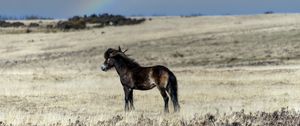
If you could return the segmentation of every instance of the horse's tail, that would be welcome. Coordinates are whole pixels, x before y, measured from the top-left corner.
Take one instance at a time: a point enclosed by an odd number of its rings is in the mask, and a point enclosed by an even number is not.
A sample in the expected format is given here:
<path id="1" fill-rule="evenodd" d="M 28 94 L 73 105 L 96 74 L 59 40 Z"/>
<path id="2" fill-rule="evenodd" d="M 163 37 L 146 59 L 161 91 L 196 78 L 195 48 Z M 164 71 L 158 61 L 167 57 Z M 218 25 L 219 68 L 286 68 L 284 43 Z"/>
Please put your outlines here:
<path id="1" fill-rule="evenodd" d="M 169 75 L 168 81 L 167 90 L 170 96 L 173 103 L 175 113 L 177 111 L 180 111 L 180 107 L 178 99 L 178 88 L 176 76 L 170 71 L 168 71 Z"/>

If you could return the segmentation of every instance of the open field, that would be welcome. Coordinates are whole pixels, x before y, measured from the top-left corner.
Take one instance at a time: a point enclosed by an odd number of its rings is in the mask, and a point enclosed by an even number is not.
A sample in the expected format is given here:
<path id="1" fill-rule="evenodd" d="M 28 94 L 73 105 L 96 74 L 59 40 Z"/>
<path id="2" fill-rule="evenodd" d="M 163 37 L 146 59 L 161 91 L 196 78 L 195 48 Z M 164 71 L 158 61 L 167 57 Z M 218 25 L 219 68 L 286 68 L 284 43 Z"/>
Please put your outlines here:
<path id="1" fill-rule="evenodd" d="M 271 112 L 288 106 L 291 111 L 299 112 L 300 96 L 300 14 L 275 14 L 273 15 L 236 16 L 209 16 L 184 18 L 180 17 L 157 17 L 140 25 L 102 28 L 69 32 L 20 34 L 0 34 L 0 114 L 0 121 L 6 124 L 21 125 L 46 125 L 57 124 L 67 125 L 78 120 L 88 125 L 105 125 L 104 120 L 119 120 L 115 125 L 130 125 L 141 120 L 146 121 L 153 120 L 152 125 L 176 124 L 181 125 L 185 121 L 192 120 L 196 118 L 204 119 L 207 113 L 215 114 L 218 121 L 226 112 L 228 116 L 234 112 L 239 112 L 243 109 L 245 113 L 260 111 Z M 163 114 L 163 100 L 157 89 L 146 91 L 134 91 L 134 97 L 136 110 L 129 113 L 124 113 L 123 92 L 117 73 L 113 70 L 106 72 L 102 72 L 99 67 L 103 62 L 103 52 L 110 47 L 115 47 L 119 45 L 129 49 L 128 53 L 142 65 L 146 66 L 158 64 L 169 66 L 177 77 L 179 85 L 179 96 L 181 107 L 180 113 Z M 227 117 L 229 123 L 240 121 L 233 117 Z M 1 33 L 8 29 L 0 29 Z"/>

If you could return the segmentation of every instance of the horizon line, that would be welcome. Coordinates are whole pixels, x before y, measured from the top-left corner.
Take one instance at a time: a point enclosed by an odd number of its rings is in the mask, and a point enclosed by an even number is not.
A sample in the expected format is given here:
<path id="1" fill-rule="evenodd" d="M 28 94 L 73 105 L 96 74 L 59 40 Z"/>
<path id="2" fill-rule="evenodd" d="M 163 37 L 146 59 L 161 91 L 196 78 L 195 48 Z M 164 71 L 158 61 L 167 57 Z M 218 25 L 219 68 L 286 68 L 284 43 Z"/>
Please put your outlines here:
<path id="1" fill-rule="evenodd" d="M 127 14 L 101 13 L 95 13 L 87 14 L 79 15 L 81 14 L 76 14 L 72 16 L 63 18 L 59 17 L 54 17 L 37 15 L 31 14 L 33 15 L 26 15 L 18 16 L 6 15 L 0 14 L 0 21 L 1 19 L 8 20 L 27 20 L 27 18 L 32 17 L 36 17 L 40 19 L 66 19 L 71 18 L 75 16 L 82 16 L 86 15 L 89 16 L 95 14 L 97 15 L 102 14 L 120 15 L 127 17 L 175 17 L 179 16 L 183 17 L 204 16 L 242 16 L 259 15 L 277 14 L 300 14 L 300 12 L 280 12 L 268 11 L 264 11 L 266 12 L 254 13 L 234 14 L 227 13 L 221 14 L 207 14 L 199 13 L 181 14 L 153 14 L 149 15 L 145 14 Z"/>

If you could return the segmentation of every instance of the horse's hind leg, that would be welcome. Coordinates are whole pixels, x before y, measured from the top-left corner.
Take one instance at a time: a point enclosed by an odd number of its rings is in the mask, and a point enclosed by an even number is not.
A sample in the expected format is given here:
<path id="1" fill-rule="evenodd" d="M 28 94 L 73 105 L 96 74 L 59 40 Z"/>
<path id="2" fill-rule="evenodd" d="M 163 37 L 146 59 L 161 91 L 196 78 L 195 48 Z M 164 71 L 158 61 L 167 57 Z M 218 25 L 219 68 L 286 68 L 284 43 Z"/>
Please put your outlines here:
<path id="1" fill-rule="evenodd" d="M 173 103 L 174 109 L 175 112 L 179 112 L 180 110 L 180 106 L 178 100 L 177 82 L 176 78 L 174 74 L 170 72 L 169 75 L 169 79 L 168 84 L 166 88 L 167 88 L 167 91 L 169 95 L 170 96 Z"/>
<path id="2" fill-rule="evenodd" d="M 178 102 L 177 96 L 174 96 L 176 95 L 172 92 L 170 91 L 172 90 L 167 90 L 168 93 L 171 98 L 172 104 L 173 102 L 174 110 L 175 112 L 179 112 L 180 110 L 180 106 Z"/>
<path id="3" fill-rule="evenodd" d="M 168 105 L 169 97 L 168 96 L 165 88 L 159 88 L 161 87 L 158 88 L 164 100 L 165 105 L 164 106 L 164 110 L 167 114 L 169 111 Z"/>

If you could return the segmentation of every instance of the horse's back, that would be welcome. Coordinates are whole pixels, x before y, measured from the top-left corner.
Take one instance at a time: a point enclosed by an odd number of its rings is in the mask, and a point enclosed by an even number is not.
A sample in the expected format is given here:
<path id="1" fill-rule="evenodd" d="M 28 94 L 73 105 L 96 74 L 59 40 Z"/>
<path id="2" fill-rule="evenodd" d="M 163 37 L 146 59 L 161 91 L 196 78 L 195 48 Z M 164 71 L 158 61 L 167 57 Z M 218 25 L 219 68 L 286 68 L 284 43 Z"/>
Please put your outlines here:
<path id="1" fill-rule="evenodd" d="M 162 65 L 155 65 L 157 66 L 152 66 L 152 68 L 153 72 L 159 75 L 161 75 L 165 73 L 172 74 L 174 73 L 168 68 Z"/>

